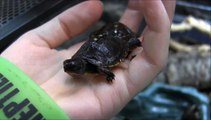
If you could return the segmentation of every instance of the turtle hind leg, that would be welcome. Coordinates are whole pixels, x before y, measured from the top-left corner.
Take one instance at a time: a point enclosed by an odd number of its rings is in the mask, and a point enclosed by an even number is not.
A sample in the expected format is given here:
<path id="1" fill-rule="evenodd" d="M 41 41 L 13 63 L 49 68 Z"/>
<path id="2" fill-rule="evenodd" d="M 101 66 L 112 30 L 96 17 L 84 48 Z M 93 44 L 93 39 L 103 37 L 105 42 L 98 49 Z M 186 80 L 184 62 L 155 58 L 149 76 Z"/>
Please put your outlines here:
<path id="1" fill-rule="evenodd" d="M 137 47 L 143 46 L 142 45 L 141 41 L 137 38 L 132 38 L 128 41 L 129 49 L 131 50 Z"/>
<path id="2" fill-rule="evenodd" d="M 131 38 L 128 42 L 128 49 L 129 47 L 128 53 L 126 57 L 127 59 L 131 60 L 137 55 L 133 54 L 132 50 L 133 51 L 135 48 L 139 47 L 143 46 L 142 45 L 141 41 L 137 38 Z"/>
<path id="3" fill-rule="evenodd" d="M 106 75 L 106 79 L 109 83 L 113 82 L 111 81 L 114 80 L 115 76 L 110 70 L 109 68 L 105 67 L 98 67 L 98 71 L 101 73 L 105 74 Z"/>

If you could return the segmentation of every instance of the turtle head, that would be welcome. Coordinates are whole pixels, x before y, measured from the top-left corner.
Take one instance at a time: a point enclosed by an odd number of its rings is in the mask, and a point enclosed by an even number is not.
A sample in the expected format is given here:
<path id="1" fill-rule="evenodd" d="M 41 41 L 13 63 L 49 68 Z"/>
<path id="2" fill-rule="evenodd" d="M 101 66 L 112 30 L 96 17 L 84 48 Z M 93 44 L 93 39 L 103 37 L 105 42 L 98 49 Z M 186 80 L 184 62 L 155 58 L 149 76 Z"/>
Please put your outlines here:
<path id="1" fill-rule="evenodd" d="M 85 73 L 86 67 L 86 62 L 84 60 L 80 59 L 76 59 L 78 58 L 74 59 L 68 59 L 63 62 L 64 70 L 65 72 L 70 73 L 82 74 Z"/>

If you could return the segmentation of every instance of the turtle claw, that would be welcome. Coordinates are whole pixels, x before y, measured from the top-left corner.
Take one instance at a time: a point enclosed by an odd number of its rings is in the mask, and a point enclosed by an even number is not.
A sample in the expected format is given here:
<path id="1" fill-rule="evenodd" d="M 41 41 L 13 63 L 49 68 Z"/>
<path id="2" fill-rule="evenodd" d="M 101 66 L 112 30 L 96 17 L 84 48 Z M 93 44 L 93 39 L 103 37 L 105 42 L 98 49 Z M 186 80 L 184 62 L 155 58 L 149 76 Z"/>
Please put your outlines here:
<path id="1" fill-rule="evenodd" d="M 108 69 L 110 68 L 104 67 L 100 67 L 98 68 L 99 72 L 103 73 L 106 77 L 106 80 L 109 82 L 107 83 L 112 83 L 113 79 L 114 81 L 115 75 Z"/>
<path id="2" fill-rule="evenodd" d="M 112 82 L 114 79 L 115 75 L 112 73 L 108 75 L 107 75 L 106 79 L 108 83 L 112 83 Z"/>

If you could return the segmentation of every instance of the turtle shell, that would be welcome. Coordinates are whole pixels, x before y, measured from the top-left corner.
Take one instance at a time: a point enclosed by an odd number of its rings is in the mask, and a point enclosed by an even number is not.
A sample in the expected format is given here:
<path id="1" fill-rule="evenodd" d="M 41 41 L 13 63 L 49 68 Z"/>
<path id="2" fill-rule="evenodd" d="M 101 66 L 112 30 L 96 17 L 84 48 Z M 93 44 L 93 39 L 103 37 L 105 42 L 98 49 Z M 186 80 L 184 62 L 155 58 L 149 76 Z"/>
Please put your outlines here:
<path id="1" fill-rule="evenodd" d="M 79 50 L 72 58 L 75 58 L 80 57 L 83 59 L 85 59 L 91 63 L 96 65 L 99 66 L 112 66 L 116 64 L 122 59 L 126 57 L 130 49 L 129 48 L 129 43 L 128 43 L 131 38 L 137 38 L 135 34 L 129 28 L 124 25 L 120 23 L 112 23 L 114 24 L 110 24 L 104 27 L 98 31 L 91 34 L 88 41 L 83 44 L 83 45 Z"/>
<path id="2" fill-rule="evenodd" d="M 81 69 L 82 70 L 78 73 L 90 72 L 98 72 L 103 73 L 107 76 L 107 80 L 114 79 L 114 74 L 113 77 L 108 78 L 109 74 L 113 74 L 110 70 L 109 68 L 114 66 L 115 65 L 121 61 L 119 60 L 126 58 L 126 57 L 131 50 L 136 47 L 141 46 L 141 42 L 138 39 L 136 34 L 126 26 L 124 24 L 117 22 L 115 22 L 107 25 L 96 31 L 90 34 L 89 38 L 81 47 L 72 57 L 71 60 L 76 62 L 77 61 L 82 61 L 79 63 L 73 63 L 77 66 L 78 65 L 77 69 Z M 70 62 L 66 61 L 64 65 L 65 71 L 68 72 L 73 72 L 77 73 L 76 71 L 77 70 L 71 70 L 71 68 L 70 67 L 74 68 L 74 66 L 69 66 Z M 86 65 L 80 66 L 81 62 Z M 79 67 L 86 67 L 83 70 Z"/>

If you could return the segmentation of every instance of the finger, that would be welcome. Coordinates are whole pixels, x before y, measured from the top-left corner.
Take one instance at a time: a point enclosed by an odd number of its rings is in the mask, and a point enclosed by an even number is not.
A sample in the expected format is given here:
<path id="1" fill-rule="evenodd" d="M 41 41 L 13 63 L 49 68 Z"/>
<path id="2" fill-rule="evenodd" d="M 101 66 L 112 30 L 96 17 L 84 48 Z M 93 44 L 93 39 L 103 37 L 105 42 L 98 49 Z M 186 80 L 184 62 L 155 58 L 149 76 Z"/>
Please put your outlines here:
<path id="1" fill-rule="evenodd" d="M 140 10 L 143 11 L 145 19 L 146 19 L 147 23 L 147 28 L 145 29 L 144 38 L 147 41 L 143 42 L 143 44 L 144 50 L 150 61 L 155 61 L 153 62 L 157 65 L 161 65 L 165 64 L 168 55 L 168 51 L 170 32 L 170 24 L 173 18 L 174 14 L 175 7 L 176 1 L 174 0 L 168 1 L 170 0 L 163 0 L 162 2 L 158 0 L 154 1 L 148 1 L 150 2 L 142 1 L 140 3 Z M 143 40 L 143 37 L 139 39 Z M 137 6 L 139 5 L 137 4 L 136 4 Z M 167 18 L 168 16 L 169 20 Z M 162 3 L 163 1 L 163 5 Z"/>
<path id="2" fill-rule="evenodd" d="M 141 7 L 140 7 L 143 12 L 143 14 L 147 24 L 147 26 L 144 32 L 143 37 L 143 46 L 145 57 L 145 58 L 153 64 L 160 66 L 161 65 L 162 66 L 166 61 L 168 55 L 168 51 L 170 35 L 170 22 L 167 11 L 166 10 L 161 0 L 154 0 L 152 1 L 142 1 Z"/>
<path id="3" fill-rule="evenodd" d="M 163 3 L 168 14 L 170 22 L 171 20 L 172 22 L 174 14 L 175 10 L 176 0 L 162 0 Z"/>
<path id="4" fill-rule="evenodd" d="M 66 40 L 70 39 L 75 36 L 81 33 L 82 32 L 97 21 L 100 17 L 102 13 L 102 3 L 99 1 L 85 1 L 67 10 L 50 21 L 43 25 L 31 31 L 34 35 L 35 34 L 41 38 L 42 38 L 42 41 L 35 41 L 37 42 L 41 42 L 41 45 L 46 45 L 51 48 L 54 48 L 65 42 Z"/>
<path id="5" fill-rule="evenodd" d="M 139 0 L 130 0 L 128 4 L 128 6 L 123 15 L 120 19 L 120 22 L 126 25 L 135 32 L 137 32 L 138 28 L 139 28 L 140 22 L 142 19 L 142 15 L 141 11 L 138 10 L 138 6 L 137 5 L 139 2 Z"/>
<path id="6" fill-rule="evenodd" d="M 140 11 L 142 11 L 144 18 L 146 21 L 147 25 L 144 31 L 143 36 L 139 39 L 143 39 L 142 40 L 143 51 L 139 54 L 130 62 L 129 67 L 129 74 L 132 81 L 131 83 L 137 87 L 132 88 L 136 91 L 150 83 L 153 78 L 158 74 L 165 64 L 167 60 L 170 32 L 170 22 L 168 14 L 161 0 L 152 0 L 148 1 L 142 0 L 140 3 Z"/>

